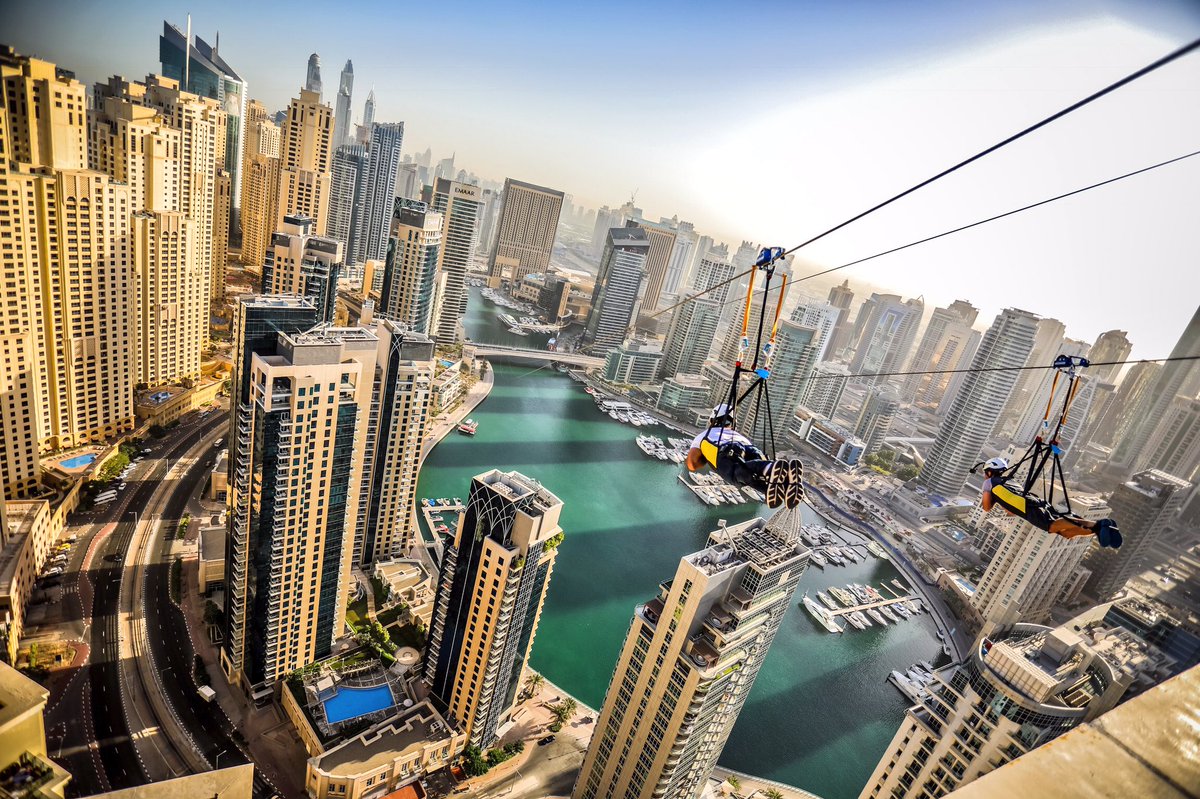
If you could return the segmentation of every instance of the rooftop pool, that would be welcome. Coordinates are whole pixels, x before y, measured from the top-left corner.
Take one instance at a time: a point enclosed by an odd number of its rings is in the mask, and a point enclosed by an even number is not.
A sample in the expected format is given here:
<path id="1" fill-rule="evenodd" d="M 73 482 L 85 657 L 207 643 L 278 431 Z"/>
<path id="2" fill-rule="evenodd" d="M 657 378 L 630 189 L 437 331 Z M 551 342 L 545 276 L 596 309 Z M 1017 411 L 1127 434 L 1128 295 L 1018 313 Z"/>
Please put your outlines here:
<path id="1" fill-rule="evenodd" d="M 77 469 L 85 467 L 89 465 L 95 461 L 98 456 L 94 453 L 85 453 L 65 459 L 59 462 L 62 467 L 68 469 Z"/>
<path id="2" fill-rule="evenodd" d="M 332 697 L 323 701 L 327 721 L 331 724 L 337 724 L 392 707 L 396 702 L 387 684 L 368 688 L 339 687 Z"/>

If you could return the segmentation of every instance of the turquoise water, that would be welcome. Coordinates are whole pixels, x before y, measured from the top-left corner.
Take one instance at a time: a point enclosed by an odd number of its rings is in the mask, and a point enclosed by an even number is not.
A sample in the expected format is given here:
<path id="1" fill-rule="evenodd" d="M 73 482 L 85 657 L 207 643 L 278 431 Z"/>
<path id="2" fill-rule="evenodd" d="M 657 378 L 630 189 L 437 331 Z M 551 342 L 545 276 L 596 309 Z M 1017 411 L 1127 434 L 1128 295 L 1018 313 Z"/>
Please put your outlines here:
<path id="1" fill-rule="evenodd" d="M 394 699 L 390 689 L 386 684 L 370 688 L 339 687 L 333 696 L 323 702 L 328 723 L 335 724 L 386 709 L 394 705 Z"/>
<path id="2" fill-rule="evenodd" d="M 60 464 L 67 469 L 75 469 L 89 465 L 95 461 L 97 457 L 95 453 L 88 453 L 79 455 L 60 461 Z"/>
<path id="3" fill-rule="evenodd" d="M 585 704 L 599 708 L 635 606 L 655 596 L 659 582 L 672 577 L 681 556 L 701 548 L 720 518 L 738 522 L 767 510 L 753 505 L 706 507 L 676 479 L 682 467 L 648 458 L 636 447 L 635 437 L 646 430 L 618 424 L 601 413 L 580 386 L 552 370 L 496 363 L 494 391 L 471 415 L 480 425 L 475 437 L 451 435 L 435 448 L 422 470 L 418 491 L 422 497 L 465 496 L 471 476 L 493 468 L 517 470 L 541 481 L 564 502 L 561 524 L 568 537 L 559 552 L 532 657 L 532 665 Z M 940 650 L 932 621 L 925 615 L 886 627 L 833 635 L 820 628 L 796 599 L 786 618 L 721 758 L 721 765 L 802 787 L 828 799 L 856 798 L 903 718 L 906 701 L 885 679 L 891 670 L 936 657 Z M 899 575 L 888 562 L 871 559 L 848 568 L 810 569 L 801 581 L 799 593 L 855 582 L 881 583 Z M 475 340 L 501 344 L 508 331 L 488 329 L 488 310 L 474 292 L 466 323 Z"/>

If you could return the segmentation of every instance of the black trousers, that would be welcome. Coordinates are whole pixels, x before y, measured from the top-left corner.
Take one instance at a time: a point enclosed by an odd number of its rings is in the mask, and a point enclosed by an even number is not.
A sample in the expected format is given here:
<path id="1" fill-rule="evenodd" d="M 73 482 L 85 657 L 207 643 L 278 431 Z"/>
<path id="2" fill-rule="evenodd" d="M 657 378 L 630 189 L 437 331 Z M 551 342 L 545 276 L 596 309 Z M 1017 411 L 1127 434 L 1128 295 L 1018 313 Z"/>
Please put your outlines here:
<path id="1" fill-rule="evenodd" d="M 738 442 L 731 442 L 722 445 L 718 450 L 716 468 L 719 475 L 728 482 L 765 491 L 767 483 L 763 473 L 771 461 L 767 460 L 765 454 L 756 447 Z"/>

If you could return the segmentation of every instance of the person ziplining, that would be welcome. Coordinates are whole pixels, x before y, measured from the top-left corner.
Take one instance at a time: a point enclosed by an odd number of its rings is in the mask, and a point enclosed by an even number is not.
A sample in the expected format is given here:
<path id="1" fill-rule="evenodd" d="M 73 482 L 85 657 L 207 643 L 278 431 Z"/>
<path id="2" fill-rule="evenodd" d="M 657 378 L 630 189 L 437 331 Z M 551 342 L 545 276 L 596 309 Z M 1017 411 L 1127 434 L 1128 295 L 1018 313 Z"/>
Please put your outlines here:
<path id="1" fill-rule="evenodd" d="M 1086 358 L 1060 355 L 1053 366 L 1059 371 L 1055 374 L 1040 431 L 1022 458 L 1014 466 L 1000 456 L 972 466 L 972 474 L 982 465 L 985 478 L 982 488 L 981 506 L 984 511 L 990 511 L 997 506 L 1046 532 L 1069 539 L 1086 535 L 1095 535 L 1101 547 L 1120 548 L 1122 537 L 1116 521 L 1110 517 L 1096 521 L 1084 519 L 1072 512 L 1060 458 L 1062 453 L 1059 437 L 1078 388 L 1077 368 L 1086 368 L 1089 364 Z M 1067 384 L 1063 404 L 1048 440 L 1043 434 L 1050 429 L 1054 396 L 1060 377 L 1067 374 Z M 1028 462 L 1028 470 L 1021 488 L 1015 488 L 1007 482 Z M 1055 489 L 1061 489 L 1065 511 L 1060 511 L 1054 504 Z M 1039 478 L 1043 482 L 1045 497 L 1040 497 L 1033 491 Z M 1051 473 L 1044 473 L 1048 465 Z"/>
<path id="2" fill-rule="evenodd" d="M 726 481 L 761 491 L 765 496 L 768 507 L 775 508 L 782 504 L 794 509 L 804 499 L 802 463 L 796 459 L 775 459 L 774 454 L 774 431 L 767 383 L 787 284 L 785 274 L 777 301 L 769 339 L 764 344 L 764 326 L 769 305 L 769 290 L 777 262 L 785 256 L 781 247 L 762 249 L 751 271 L 744 308 L 741 344 L 735 362 L 727 400 L 713 409 L 706 429 L 693 440 L 685 463 L 690 472 L 710 466 Z M 749 367 L 743 366 L 750 352 L 749 324 L 754 296 L 755 275 L 760 271 L 766 275 L 752 361 Z M 740 403 L 753 393 L 754 429 L 749 431 L 764 443 L 762 447 L 734 428 L 736 412 Z M 743 375 L 753 375 L 751 384 L 744 392 L 740 391 L 740 381 Z M 773 453 L 769 458 L 763 450 L 768 448 Z"/>

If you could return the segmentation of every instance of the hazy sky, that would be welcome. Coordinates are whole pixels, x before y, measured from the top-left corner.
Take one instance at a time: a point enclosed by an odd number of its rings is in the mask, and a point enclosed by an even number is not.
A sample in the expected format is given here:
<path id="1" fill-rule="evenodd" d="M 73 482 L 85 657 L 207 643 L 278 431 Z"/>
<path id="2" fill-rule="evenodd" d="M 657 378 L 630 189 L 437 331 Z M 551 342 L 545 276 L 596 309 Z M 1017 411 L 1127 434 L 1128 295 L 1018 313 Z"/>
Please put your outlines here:
<path id="1" fill-rule="evenodd" d="M 158 38 L 163 18 L 182 26 L 190 9 L 195 33 L 213 42 L 249 83 L 251 96 L 280 109 L 303 83 L 308 53 L 319 52 L 328 100 L 347 56 L 355 61 L 354 117 L 373 84 L 380 120 L 406 122 L 406 153 L 431 147 L 438 158 L 456 150 L 457 164 L 494 180 L 510 176 L 563 189 L 584 205 L 620 205 L 634 192 L 649 218 L 677 215 L 715 237 L 791 246 L 1200 36 L 1200 3 L 1033 0 L 1008 2 L 630 3 L 583 4 L 334 2 L 232 3 L 75 2 L 2 0 L 5 44 L 58 62 L 88 84 L 113 72 L 139 77 L 157 69 Z M 1166 356 L 1200 300 L 1200 163 L 1197 159 L 847 271 L 846 276 L 925 298 L 928 309 L 961 298 L 975 302 L 987 322 L 1004 306 L 1017 306 L 1065 321 L 1070 336 L 1090 340 L 1105 329 L 1128 329 L 1138 357 Z M 801 253 L 819 267 L 834 265 L 1200 148 L 1200 54 L 1194 54 Z"/>

